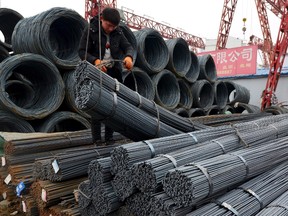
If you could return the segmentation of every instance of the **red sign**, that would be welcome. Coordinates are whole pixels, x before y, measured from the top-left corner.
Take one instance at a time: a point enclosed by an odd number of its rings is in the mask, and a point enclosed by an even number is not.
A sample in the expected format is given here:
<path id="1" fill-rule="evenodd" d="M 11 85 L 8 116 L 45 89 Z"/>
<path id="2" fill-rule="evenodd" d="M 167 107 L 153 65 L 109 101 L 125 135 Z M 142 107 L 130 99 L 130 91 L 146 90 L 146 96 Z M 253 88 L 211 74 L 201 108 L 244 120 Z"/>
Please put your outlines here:
<path id="1" fill-rule="evenodd" d="M 224 49 L 215 51 L 203 52 L 197 54 L 200 56 L 206 54 L 210 54 L 213 58 L 215 63 L 217 72 L 217 76 L 221 77 L 228 76 L 232 76 L 250 74 L 248 75 L 254 74 L 256 73 L 257 59 L 257 49 L 258 49 L 256 45 L 251 45 L 253 46 L 246 46 L 228 49 Z"/>

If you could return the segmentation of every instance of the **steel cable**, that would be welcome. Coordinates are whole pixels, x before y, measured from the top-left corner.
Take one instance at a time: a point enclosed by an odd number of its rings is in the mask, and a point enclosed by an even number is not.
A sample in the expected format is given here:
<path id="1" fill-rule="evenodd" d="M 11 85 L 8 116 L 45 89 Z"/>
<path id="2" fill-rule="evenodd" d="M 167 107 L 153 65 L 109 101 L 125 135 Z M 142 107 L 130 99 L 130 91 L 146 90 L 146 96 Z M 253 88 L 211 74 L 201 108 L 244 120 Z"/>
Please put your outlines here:
<path id="1" fill-rule="evenodd" d="M 172 38 L 174 39 L 169 39 L 165 41 L 166 44 L 168 48 L 169 54 L 169 60 L 167 64 L 166 69 L 170 70 L 172 72 L 177 76 L 175 77 L 184 77 L 188 72 L 191 66 L 191 52 L 190 54 L 188 43 L 182 38 Z"/>
<path id="2" fill-rule="evenodd" d="M 210 83 L 214 83 L 217 79 L 217 75 L 216 66 L 212 56 L 209 54 L 205 54 L 207 55 L 199 56 L 198 57 L 200 67 L 200 71 L 198 79 L 199 80 L 203 79 L 209 81 Z"/>
<path id="3" fill-rule="evenodd" d="M 196 54 L 192 51 L 190 51 L 191 57 L 191 64 L 189 69 L 187 73 L 185 74 L 184 79 L 190 83 L 194 83 L 198 78 L 200 73 L 200 67 L 198 58 Z"/>
<path id="4" fill-rule="evenodd" d="M 169 171 L 166 175 L 163 181 L 163 186 L 164 190 L 177 204 L 185 206 L 191 205 L 215 193 L 216 192 L 260 174 L 270 169 L 274 166 L 286 160 L 288 156 L 287 151 L 287 136 L 273 141 L 265 145 L 236 151 L 232 153 L 218 156 L 195 163 L 188 164 Z"/>
<path id="5" fill-rule="evenodd" d="M 31 17 L 25 18 L 19 21 L 15 27 L 12 36 L 12 45 L 15 53 L 24 53 L 28 52 L 43 55 L 52 61 L 57 67 L 65 69 L 73 69 L 79 63 L 80 59 L 78 55 L 78 48 L 80 39 L 82 35 L 82 31 L 86 28 L 87 23 L 81 15 L 75 11 L 70 9 L 59 7 L 55 7 Z"/>
<path id="6" fill-rule="evenodd" d="M 65 86 L 61 76 L 56 66 L 43 56 L 36 54 L 26 53 L 12 56 L 6 59 L 0 63 L 0 85 L 1 89 L 0 94 L 0 101 L 2 109 L 8 110 L 21 117 L 29 120 L 36 119 L 40 119 L 45 117 L 58 109 L 64 99 L 65 92 L 64 91 Z M 17 102 L 13 101 L 13 95 L 10 96 L 7 91 L 7 82 L 12 80 L 19 80 L 31 86 L 35 95 L 32 99 L 28 97 L 27 99 L 27 103 L 23 102 L 23 107 L 17 106 Z M 26 95 L 32 91 L 27 86 L 22 93 L 18 92 L 19 96 L 16 98 Z"/>
<path id="7" fill-rule="evenodd" d="M 166 109 L 171 110 L 175 109 L 178 105 L 180 101 L 180 89 L 176 76 L 170 71 L 166 69 L 165 69 L 160 72 L 156 74 L 151 76 L 152 81 L 155 87 L 155 99 L 154 99 L 157 104 Z"/>
<path id="8" fill-rule="evenodd" d="M 136 60 L 135 65 L 143 69 L 148 73 L 150 74 L 154 74 L 159 72 L 163 70 L 166 66 L 169 60 L 169 53 L 168 48 L 163 38 L 160 33 L 156 30 L 151 28 L 146 28 L 136 31 L 133 32 L 135 36 L 137 43 L 137 56 Z"/>

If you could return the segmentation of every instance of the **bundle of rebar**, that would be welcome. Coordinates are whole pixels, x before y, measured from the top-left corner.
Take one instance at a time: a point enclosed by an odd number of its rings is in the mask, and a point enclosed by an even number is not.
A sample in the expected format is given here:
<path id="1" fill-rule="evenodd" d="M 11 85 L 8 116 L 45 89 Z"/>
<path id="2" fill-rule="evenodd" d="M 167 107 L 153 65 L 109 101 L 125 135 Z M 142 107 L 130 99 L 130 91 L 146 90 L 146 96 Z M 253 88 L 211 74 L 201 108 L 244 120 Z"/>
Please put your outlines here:
<path id="1" fill-rule="evenodd" d="M 112 181 L 113 177 L 110 170 L 111 170 L 111 157 L 103 157 L 105 158 L 101 158 L 94 160 L 91 161 L 88 166 L 88 178 L 90 181 L 90 183 L 93 187 L 93 185 L 97 186 L 102 184 L 103 183 L 107 182 Z"/>
<path id="2" fill-rule="evenodd" d="M 114 148 L 111 152 L 111 157 L 112 163 L 111 172 L 114 174 L 119 171 L 129 169 L 134 163 L 146 160 L 154 157 L 159 154 L 164 154 L 182 148 L 206 141 L 221 136 L 234 133 L 236 131 L 230 126 L 224 126 L 222 127 L 213 128 L 209 129 L 205 129 L 188 133 L 181 134 L 173 136 L 164 137 L 156 139 L 146 140 L 139 142 L 130 143 Z"/>
<path id="3" fill-rule="evenodd" d="M 278 138 L 288 135 L 288 126 L 286 118 L 285 120 L 273 124 L 268 126 L 240 133 L 227 135 L 193 146 L 186 147 L 179 150 L 162 155 L 156 157 L 148 160 L 133 164 L 133 177 L 136 187 L 143 192 L 152 191 L 159 187 L 166 173 L 170 170 L 189 163 L 196 162 L 221 155 L 239 149 L 257 145 Z"/>
<path id="4" fill-rule="evenodd" d="M 54 156 L 52 156 L 53 160 L 50 165 L 50 169 L 48 169 L 48 176 L 47 176 L 50 181 L 62 181 L 82 176 L 87 175 L 87 169 L 90 162 L 95 159 L 102 157 L 106 157 L 110 155 L 111 150 L 115 147 L 120 145 L 114 144 L 116 145 L 104 146 L 98 146 L 87 149 L 80 149 L 71 151 L 67 151 L 64 153 L 60 153 Z"/>
<path id="5" fill-rule="evenodd" d="M 20 202 L 21 206 L 22 212 L 26 214 L 26 215 L 33 216 L 38 216 L 39 214 L 39 212 L 37 204 L 35 198 L 30 195 L 22 195 L 21 198 L 21 204 Z"/>
<path id="6" fill-rule="evenodd" d="M 284 161 L 284 163 L 254 178 L 246 182 L 237 188 L 229 192 L 218 198 L 213 202 L 203 206 L 187 215 L 191 216 L 196 215 L 223 215 L 227 214 L 240 215 L 254 215 L 266 206 L 272 201 L 278 197 L 285 192 L 288 188 L 287 179 L 288 181 L 288 163 Z M 272 212 L 268 215 L 274 215 L 276 214 L 271 214 Z"/>
<path id="7" fill-rule="evenodd" d="M 190 120 L 179 116 L 174 113 L 167 110 L 157 105 L 152 101 L 145 98 L 139 95 L 138 93 L 119 83 L 108 75 L 104 74 L 99 70 L 92 65 L 85 61 L 82 61 L 78 66 L 75 73 L 76 75 L 77 83 L 81 83 L 81 80 L 88 79 L 95 81 L 97 83 L 101 83 L 102 87 L 110 91 L 114 91 L 117 90 L 117 96 L 121 98 L 126 101 L 133 106 L 139 108 L 155 118 L 159 119 L 164 123 L 177 129 L 184 132 L 189 132 L 194 130 L 194 126 L 197 130 L 198 126 L 199 125 L 193 125 Z M 77 87 L 75 90 L 75 95 L 79 94 Z M 117 87 L 117 89 L 114 88 Z"/>
<path id="8" fill-rule="evenodd" d="M 77 191 L 78 193 L 78 203 L 80 208 L 83 209 L 87 208 L 92 202 L 92 189 L 91 185 L 90 180 L 86 180 L 80 183 Z"/>
<path id="9" fill-rule="evenodd" d="M 92 144 L 92 139 L 91 130 L 82 130 L 84 131 L 67 132 L 63 132 L 48 134 L 33 135 L 33 133 L 30 137 L 24 138 L 22 137 L 14 139 L 8 140 L 4 143 L 4 148 L 5 154 L 10 155 L 18 155 L 22 154 L 42 152 L 54 150 L 59 149 L 68 148 L 77 146 L 90 145 Z"/>
<path id="10" fill-rule="evenodd" d="M 127 197 L 126 204 L 130 210 L 134 215 L 141 216 L 149 215 L 150 211 L 151 213 L 150 197 L 151 194 L 150 193 L 146 193 L 138 192 L 139 193 L 135 193 L 128 198 Z"/>
<path id="11" fill-rule="evenodd" d="M 195 163 L 188 164 L 169 171 L 166 175 L 163 181 L 163 190 L 177 203 L 184 206 L 191 205 L 196 202 L 210 196 L 216 192 L 262 173 L 279 163 L 287 160 L 288 156 L 287 146 L 288 138 L 284 137 L 273 141 L 268 144 L 246 149 L 223 155 L 218 156 Z"/>

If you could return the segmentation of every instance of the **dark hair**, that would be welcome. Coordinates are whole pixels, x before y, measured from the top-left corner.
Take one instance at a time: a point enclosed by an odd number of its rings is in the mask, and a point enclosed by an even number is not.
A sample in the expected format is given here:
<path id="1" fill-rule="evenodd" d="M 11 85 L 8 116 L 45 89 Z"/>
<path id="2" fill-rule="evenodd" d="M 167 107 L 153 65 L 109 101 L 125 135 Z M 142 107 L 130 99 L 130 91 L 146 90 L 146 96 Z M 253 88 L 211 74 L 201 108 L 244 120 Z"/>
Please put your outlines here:
<path id="1" fill-rule="evenodd" d="M 111 22 L 112 24 L 117 26 L 118 24 L 119 26 L 120 20 L 120 14 L 118 10 L 114 8 L 112 8 L 106 7 L 102 12 L 102 16 L 104 20 Z"/>

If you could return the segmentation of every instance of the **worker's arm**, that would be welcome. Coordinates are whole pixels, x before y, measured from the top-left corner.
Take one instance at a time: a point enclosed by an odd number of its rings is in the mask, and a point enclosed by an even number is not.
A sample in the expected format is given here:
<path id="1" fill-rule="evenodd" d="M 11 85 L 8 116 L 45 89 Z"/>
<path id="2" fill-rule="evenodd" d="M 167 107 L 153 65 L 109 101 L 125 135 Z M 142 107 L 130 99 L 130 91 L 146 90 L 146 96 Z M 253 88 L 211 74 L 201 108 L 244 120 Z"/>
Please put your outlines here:
<path id="1" fill-rule="evenodd" d="M 78 54 L 81 60 L 85 60 L 85 59 L 92 64 L 94 64 L 96 59 L 97 59 L 96 57 L 90 54 L 90 52 L 93 46 L 91 40 L 88 40 L 88 44 L 87 41 L 88 27 L 85 29 L 80 40 L 78 52 Z M 86 52 L 87 50 L 87 55 L 86 56 Z M 86 48 L 87 45 L 87 49 Z"/>

